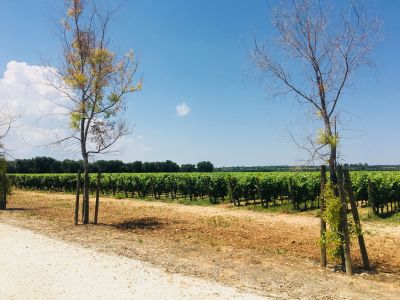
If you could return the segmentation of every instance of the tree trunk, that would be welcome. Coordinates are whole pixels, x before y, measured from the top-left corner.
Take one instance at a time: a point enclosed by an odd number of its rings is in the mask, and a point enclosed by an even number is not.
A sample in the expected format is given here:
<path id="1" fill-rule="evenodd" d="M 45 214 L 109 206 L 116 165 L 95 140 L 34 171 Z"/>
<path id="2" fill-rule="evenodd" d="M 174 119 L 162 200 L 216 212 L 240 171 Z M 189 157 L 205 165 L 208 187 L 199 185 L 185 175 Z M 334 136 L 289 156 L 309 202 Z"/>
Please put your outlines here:
<path id="1" fill-rule="evenodd" d="M 79 205 L 80 189 L 81 173 L 82 172 L 78 171 L 77 179 L 76 192 L 75 213 L 74 218 L 74 224 L 77 225 L 78 223 Z"/>
<path id="2" fill-rule="evenodd" d="M 336 187 L 338 180 L 337 181 L 336 169 L 336 158 L 337 152 L 336 145 L 332 145 L 331 144 L 330 149 L 329 166 L 330 180 L 334 187 L 335 185 Z M 337 194 L 337 191 L 336 192 Z"/>
<path id="3" fill-rule="evenodd" d="M 101 175 L 99 171 L 97 177 L 96 193 L 95 210 L 94 220 L 94 224 L 97 224 L 98 217 L 99 203 L 100 185 L 100 179 Z"/>
<path id="4" fill-rule="evenodd" d="M 84 175 L 83 194 L 83 224 L 88 224 L 89 222 L 89 184 L 90 186 L 89 177 L 89 165 L 87 153 L 84 157 L 83 161 L 84 169 Z"/>

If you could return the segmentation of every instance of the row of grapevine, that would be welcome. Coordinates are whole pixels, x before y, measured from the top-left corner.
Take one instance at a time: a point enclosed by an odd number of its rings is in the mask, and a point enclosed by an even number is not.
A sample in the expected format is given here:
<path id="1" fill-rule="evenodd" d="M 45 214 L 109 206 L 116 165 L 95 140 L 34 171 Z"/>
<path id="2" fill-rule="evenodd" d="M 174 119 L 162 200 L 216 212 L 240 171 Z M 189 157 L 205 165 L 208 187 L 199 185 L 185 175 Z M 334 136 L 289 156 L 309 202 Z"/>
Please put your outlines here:
<path id="1" fill-rule="evenodd" d="M 294 208 L 300 210 L 319 206 L 318 200 L 320 185 L 319 172 L 271 172 L 269 173 L 146 173 L 139 174 L 131 173 L 103 174 L 101 180 L 101 190 L 103 194 L 114 194 L 121 193 L 128 197 L 152 197 L 158 199 L 162 197 L 177 198 L 183 197 L 192 200 L 209 198 L 211 202 L 215 203 L 229 199 L 237 205 L 250 202 L 259 202 L 266 206 L 275 205 L 279 202 L 287 201 L 291 202 Z M 392 209 L 399 207 L 400 191 L 400 172 L 352 172 L 351 175 L 355 198 L 363 204 L 369 203 L 376 212 L 382 212 L 384 207 Z M 72 192 L 76 185 L 76 174 L 17 174 L 8 176 L 15 188 L 65 192 Z M 91 185 L 94 190 L 96 177 L 94 173 L 91 177 Z"/>

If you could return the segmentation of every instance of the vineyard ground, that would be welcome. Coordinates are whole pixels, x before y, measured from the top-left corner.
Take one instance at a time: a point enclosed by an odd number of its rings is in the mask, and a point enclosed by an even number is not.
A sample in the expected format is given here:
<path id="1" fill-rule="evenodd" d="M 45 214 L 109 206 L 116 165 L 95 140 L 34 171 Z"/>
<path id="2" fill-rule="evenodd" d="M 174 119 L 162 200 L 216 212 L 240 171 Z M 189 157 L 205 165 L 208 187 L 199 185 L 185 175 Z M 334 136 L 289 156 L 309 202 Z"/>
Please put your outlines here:
<path id="1" fill-rule="evenodd" d="M 229 205 L 207 206 L 191 206 L 151 201 L 144 201 L 102 198 L 99 219 L 101 224 L 97 226 L 73 226 L 73 218 L 74 196 L 65 194 L 30 192 L 16 190 L 9 199 L 9 211 L 0 213 L 0 222 L 18 226 L 97 251 L 139 259 L 161 267 L 169 272 L 193 275 L 239 287 L 255 289 L 264 294 L 278 298 L 335 299 L 395 299 L 400 292 L 400 226 L 394 224 L 370 222 L 363 224 L 367 233 L 366 238 L 370 259 L 376 270 L 372 273 L 359 273 L 350 279 L 341 273 L 332 272 L 333 264 L 326 272 L 319 269 L 318 262 L 319 252 L 318 247 L 319 219 L 307 214 L 291 214 L 273 213 L 267 214 L 236 208 Z M 360 259 L 357 253 L 357 244 L 353 243 L 353 254 L 356 266 L 360 266 Z"/>

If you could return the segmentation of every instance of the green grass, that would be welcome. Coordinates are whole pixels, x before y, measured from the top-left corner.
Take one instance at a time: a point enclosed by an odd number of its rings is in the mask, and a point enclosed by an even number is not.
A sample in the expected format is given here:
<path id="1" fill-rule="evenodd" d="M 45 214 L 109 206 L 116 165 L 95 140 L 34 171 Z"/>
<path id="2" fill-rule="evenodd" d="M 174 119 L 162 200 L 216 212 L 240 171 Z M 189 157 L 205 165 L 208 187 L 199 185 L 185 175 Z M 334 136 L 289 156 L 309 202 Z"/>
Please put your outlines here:
<path id="1" fill-rule="evenodd" d="M 398 212 L 386 217 L 382 217 L 374 214 L 372 213 L 362 213 L 360 217 L 361 221 L 368 222 L 375 222 L 391 224 L 400 225 L 400 212 Z"/>
<path id="2" fill-rule="evenodd" d="M 287 203 L 287 204 L 273 206 L 265 207 L 259 204 L 257 205 L 252 205 L 252 204 L 245 206 L 240 206 L 239 209 L 244 209 L 258 212 L 273 213 L 278 213 L 276 212 L 290 214 L 299 212 L 294 209 L 292 204 Z"/>
<path id="3" fill-rule="evenodd" d="M 190 200 L 189 196 L 188 198 L 177 198 L 173 199 L 169 197 L 163 196 L 160 197 L 160 199 L 156 199 L 153 197 L 143 197 L 145 198 L 138 197 L 132 198 L 130 197 L 126 198 L 124 193 L 117 193 L 115 196 L 111 195 L 105 195 L 105 197 L 113 197 L 117 199 L 132 199 L 142 201 L 150 202 L 155 201 L 167 203 L 172 203 L 185 205 L 200 206 L 212 206 L 216 204 L 211 203 L 208 197 L 202 198 L 204 199 L 199 198 L 191 200 Z"/>
<path id="4" fill-rule="evenodd" d="M 295 209 L 293 206 L 293 204 L 286 201 L 282 203 L 278 200 L 276 205 L 271 204 L 267 207 L 265 207 L 260 204 L 250 204 L 243 206 L 237 207 L 240 209 L 250 210 L 253 211 L 265 213 L 279 213 L 292 214 L 299 213 L 306 214 L 314 216 L 319 216 L 319 208 L 308 209 L 304 211 L 302 210 L 302 206 L 300 211 Z M 311 201 L 308 201 L 307 206 L 311 208 Z M 315 206 L 315 201 L 314 204 Z"/>

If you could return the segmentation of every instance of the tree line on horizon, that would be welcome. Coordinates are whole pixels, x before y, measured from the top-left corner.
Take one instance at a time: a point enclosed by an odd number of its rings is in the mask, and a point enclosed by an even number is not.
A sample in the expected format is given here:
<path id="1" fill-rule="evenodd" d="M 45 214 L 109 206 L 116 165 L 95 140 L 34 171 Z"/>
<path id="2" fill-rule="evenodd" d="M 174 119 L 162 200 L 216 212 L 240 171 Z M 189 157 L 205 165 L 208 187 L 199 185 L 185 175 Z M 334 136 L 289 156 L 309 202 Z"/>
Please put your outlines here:
<path id="1" fill-rule="evenodd" d="M 179 165 L 171 160 L 167 160 L 163 162 L 148 162 L 136 161 L 126 163 L 120 160 L 99 160 L 89 164 L 89 172 L 116 173 L 151 173 L 186 172 L 211 172 L 215 169 L 212 163 L 208 161 L 203 161 L 196 164 L 185 164 Z M 24 159 L 16 159 L 12 161 L 7 161 L 7 173 L 76 173 L 81 170 L 83 165 L 82 160 L 73 160 L 67 159 L 60 161 L 50 157 L 34 157 L 36 158 Z"/>
<path id="2" fill-rule="evenodd" d="M 91 163 L 89 169 L 91 173 L 101 172 L 104 173 L 160 173 L 183 172 L 267 172 L 318 171 L 321 166 L 293 166 L 287 165 L 265 166 L 238 166 L 216 167 L 209 161 L 203 161 L 196 164 L 184 164 L 180 165 L 170 160 L 159 162 L 144 162 L 140 161 L 128 162 L 124 162 L 120 160 L 99 160 Z M 61 161 L 50 157 L 37 157 L 28 159 L 16 159 L 12 161 L 4 161 L 7 165 L 7 173 L 13 174 L 18 173 L 27 174 L 40 173 L 38 174 L 49 173 L 76 173 L 82 169 L 82 161 L 66 159 Z M 351 171 L 400 171 L 400 165 L 371 165 L 358 163 L 356 164 L 345 164 L 344 166 Z"/>

